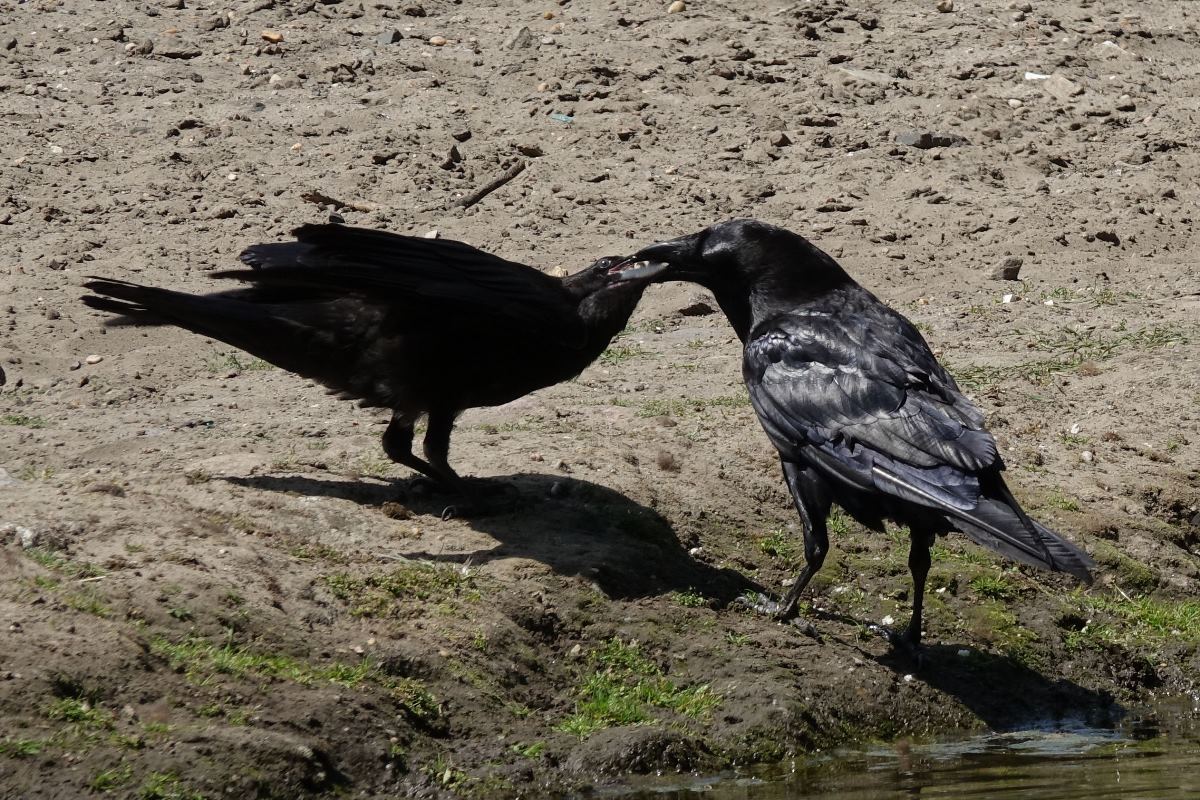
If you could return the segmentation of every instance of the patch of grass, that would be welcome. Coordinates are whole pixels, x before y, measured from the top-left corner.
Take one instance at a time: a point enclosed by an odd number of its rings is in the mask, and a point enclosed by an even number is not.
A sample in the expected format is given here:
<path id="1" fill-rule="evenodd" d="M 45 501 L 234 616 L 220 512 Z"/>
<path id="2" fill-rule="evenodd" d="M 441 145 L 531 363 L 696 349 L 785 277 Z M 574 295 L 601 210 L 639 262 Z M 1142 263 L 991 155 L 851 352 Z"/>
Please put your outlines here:
<path id="1" fill-rule="evenodd" d="M 521 743 L 514 744 L 510 749 L 515 753 L 526 758 L 537 758 L 541 756 L 546 747 L 545 741 L 537 741 L 529 744 Z"/>
<path id="2" fill-rule="evenodd" d="M 966 614 L 970 628 L 975 635 L 991 644 L 1003 654 L 1033 669 L 1044 668 L 1043 657 L 1036 648 L 1039 637 L 1035 632 L 1021 625 L 1015 614 L 993 601 L 988 601 L 976 607 L 969 609 Z"/>
<path id="3" fill-rule="evenodd" d="M 672 592 L 670 597 L 675 604 L 687 608 L 697 608 L 706 607 L 710 604 L 708 598 L 692 589 L 685 591 L 678 591 Z"/>
<path id="4" fill-rule="evenodd" d="M 372 477 L 378 479 L 385 479 L 392 475 L 396 467 L 395 463 L 385 457 L 362 455 L 345 472 L 354 477 Z"/>
<path id="5" fill-rule="evenodd" d="M 359 578 L 344 574 L 327 575 L 324 580 L 335 597 L 350 604 L 350 613 L 355 616 L 368 617 L 382 617 L 394 612 L 397 600 L 441 600 L 452 597 L 463 597 L 471 602 L 479 599 L 474 580 L 459 569 L 453 567 L 413 562 L 386 573 Z"/>
<path id="6" fill-rule="evenodd" d="M 206 800 L 204 795 L 189 788 L 179 776 L 173 773 L 160 773 L 156 772 L 149 774 L 139 789 L 137 796 L 141 800 Z"/>
<path id="7" fill-rule="evenodd" d="M 783 528 L 779 528 L 758 540 L 757 545 L 760 552 L 789 566 L 797 564 L 801 558 L 800 545 L 793 534 Z"/>
<path id="8" fill-rule="evenodd" d="M 752 640 L 749 635 L 730 631 L 726 633 L 725 640 L 728 643 L 735 646 L 743 646 L 750 643 Z"/>
<path id="9" fill-rule="evenodd" d="M 61 598 L 63 603 L 72 609 L 106 619 L 111 615 L 111 611 L 102 597 L 94 591 L 64 593 Z"/>
<path id="10" fill-rule="evenodd" d="M 583 738 L 598 730 L 613 726 L 646 723 L 654 720 L 654 709 L 669 710 L 688 717 L 700 718 L 721 703 L 721 697 L 706 685 L 681 687 L 666 677 L 659 666 L 645 656 L 636 642 L 624 643 L 614 638 L 590 655 L 589 666 L 593 671 L 585 677 L 576 691 L 576 711 L 560 725 L 559 729 Z"/>
<path id="11" fill-rule="evenodd" d="M 45 746 L 45 742 L 41 740 L 19 738 L 15 739 L 6 737 L 0 741 L 0 756 L 12 758 L 30 758 L 40 753 Z"/>
<path id="12" fill-rule="evenodd" d="M 1093 555 L 1097 562 L 1116 571 L 1119 585 L 1136 593 L 1144 594 L 1156 589 L 1160 582 L 1160 575 L 1154 568 L 1129 556 L 1101 540 L 1093 545 Z"/>
<path id="13" fill-rule="evenodd" d="M 333 564 L 346 564 L 350 562 L 350 558 L 342 552 L 332 547 L 319 543 L 305 543 L 290 548 L 288 553 L 295 558 L 302 560 L 319 560 Z"/>
<path id="14" fill-rule="evenodd" d="M 234 352 L 221 353 L 215 352 L 205 361 L 208 371 L 213 373 L 235 371 L 241 372 L 270 370 L 276 368 L 271 364 L 261 359 Z"/>
<path id="15" fill-rule="evenodd" d="M 32 465 L 27 465 L 18 471 L 17 476 L 20 480 L 27 481 L 34 481 L 49 480 L 56 474 L 54 469 L 50 467 L 40 467 Z"/>
<path id="16" fill-rule="evenodd" d="M 102 729 L 112 728 L 114 719 L 113 715 L 102 707 L 95 706 L 87 700 L 76 697 L 64 697 L 55 700 L 45 708 L 45 712 L 47 717 L 53 720 L 75 723 L 87 728 Z"/>
<path id="17" fill-rule="evenodd" d="M 336 662 L 325 665 L 310 664 L 286 655 L 257 652 L 246 647 L 230 644 L 219 645 L 199 638 L 191 638 L 175 643 L 160 636 L 151 641 L 151 652 L 168 660 L 173 668 L 182 670 L 190 680 L 201 685 L 211 682 L 216 675 L 223 675 L 237 679 L 251 677 L 288 680 L 303 685 L 326 682 L 349 688 L 358 688 L 368 684 L 384 688 L 410 717 L 429 722 L 440 717 L 440 706 L 434 697 L 419 680 L 408 678 L 394 678 L 382 672 L 377 664 L 366 658 L 354 664 Z"/>
<path id="18" fill-rule="evenodd" d="M 1185 326 L 1174 324 L 1151 325 L 1132 332 L 1122 328 L 1111 335 L 1092 329 L 1077 330 L 1072 328 L 1063 328 L 1050 334 L 1037 334 L 1031 344 L 1035 350 L 1052 354 L 1051 357 L 1005 366 L 960 365 L 950 370 L 962 385 L 978 389 L 1012 378 L 1022 378 L 1034 384 L 1045 384 L 1052 375 L 1075 371 L 1085 364 L 1094 364 L 1114 357 L 1125 351 L 1142 351 L 1189 342 L 1193 331 Z"/>
<path id="19" fill-rule="evenodd" d="M 47 422 L 43 417 L 11 413 L 0 415 L 0 425 L 17 426 L 38 429 L 47 427 Z"/>
<path id="20" fill-rule="evenodd" d="M 48 568 L 65 577 L 77 579 L 100 576 L 105 574 L 104 570 L 92 563 L 72 561 L 60 552 L 52 549 L 40 547 L 30 547 L 22 551 L 27 557 L 44 567 Z"/>
<path id="21" fill-rule="evenodd" d="M 970 585 L 974 592 L 982 597 L 1003 602 L 1009 602 L 1015 599 L 1019 593 L 1017 587 L 1004 576 L 979 575 L 970 581 Z"/>
<path id="22" fill-rule="evenodd" d="M 1065 511 L 1076 512 L 1082 511 L 1079 501 L 1061 490 L 1056 489 L 1048 493 L 1045 505 Z"/>
<path id="23" fill-rule="evenodd" d="M 1067 644 L 1077 646 L 1085 646 L 1095 643 L 1119 644 L 1127 646 L 1139 646 L 1157 649 L 1169 642 L 1182 642 L 1200 645 L 1200 601 L 1160 599 L 1148 596 L 1128 597 L 1081 596 L 1078 601 L 1084 614 L 1103 612 L 1114 617 L 1113 622 L 1092 619 L 1079 631 L 1073 631 L 1067 635 Z"/>
<path id="24" fill-rule="evenodd" d="M 90 783 L 90 787 L 95 791 L 106 792 L 122 787 L 132 781 L 133 775 L 132 765 L 125 764 L 120 767 L 105 770 L 97 774 Z"/>
<path id="25" fill-rule="evenodd" d="M 600 363 L 606 366 L 614 366 L 634 358 L 646 355 L 646 351 L 636 345 L 625 345 L 613 344 L 606 349 L 598 359 Z"/>
<path id="26" fill-rule="evenodd" d="M 643 402 L 636 413 L 640 417 L 674 416 L 682 417 L 692 413 L 702 413 L 714 409 L 736 409 L 750 406 L 749 394 L 744 390 L 738 394 L 705 398 L 680 399 L 668 398 L 652 398 Z"/>
<path id="27" fill-rule="evenodd" d="M 469 782 L 469 776 L 464 772 L 454 767 L 451 761 L 440 754 L 431 763 L 424 766 L 423 771 L 444 788 L 452 792 L 463 788 Z"/>

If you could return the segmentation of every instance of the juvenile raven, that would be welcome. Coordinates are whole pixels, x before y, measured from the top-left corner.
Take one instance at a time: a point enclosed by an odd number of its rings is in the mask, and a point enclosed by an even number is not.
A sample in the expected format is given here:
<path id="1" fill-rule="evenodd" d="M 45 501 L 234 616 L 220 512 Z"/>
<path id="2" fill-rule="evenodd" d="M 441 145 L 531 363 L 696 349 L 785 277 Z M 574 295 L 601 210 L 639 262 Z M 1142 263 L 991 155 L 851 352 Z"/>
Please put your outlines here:
<path id="1" fill-rule="evenodd" d="M 505 404 L 532 391 L 575 377 L 605 350 L 611 339 L 624 328 L 647 282 L 612 283 L 606 271 L 620 260 L 607 257 L 562 280 L 455 241 L 412 237 L 334 224 L 302 226 L 293 232 L 297 241 L 251 245 L 239 258 L 253 269 L 218 272 L 214 276 L 245 281 L 249 287 L 199 296 L 108 279 L 89 280 L 83 302 L 93 308 L 122 315 L 114 324 L 172 324 L 235 346 L 282 368 L 319 382 L 341 398 L 358 400 L 361 406 L 392 408 L 393 417 L 382 439 L 388 457 L 463 495 L 471 491 L 446 460 L 455 417 L 467 408 Z M 424 414 L 429 418 L 421 458 L 412 452 L 414 425 Z"/>
<path id="2" fill-rule="evenodd" d="M 806 564 L 782 602 L 758 605 L 782 619 L 794 617 L 799 595 L 822 564 L 828 549 L 826 519 L 835 502 L 863 525 L 880 530 L 886 517 L 912 529 L 909 562 L 914 584 L 913 615 L 908 629 L 892 641 L 917 656 L 919 650 L 924 583 L 930 566 L 929 548 L 935 535 L 958 529 L 983 546 L 1021 562 L 1091 580 L 1092 560 L 1077 547 L 1028 517 L 1006 487 L 995 441 L 983 426 L 983 414 L 964 396 L 911 323 L 854 281 L 831 257 L 797 234 L 753 220 L 735 220 L 643 249 L 611 272 L 615 280 L 693 281 L 711 290 L 744 345 L 743 375 L 760 422 L 781 456 L 784 476 L 803 524 Z"/>

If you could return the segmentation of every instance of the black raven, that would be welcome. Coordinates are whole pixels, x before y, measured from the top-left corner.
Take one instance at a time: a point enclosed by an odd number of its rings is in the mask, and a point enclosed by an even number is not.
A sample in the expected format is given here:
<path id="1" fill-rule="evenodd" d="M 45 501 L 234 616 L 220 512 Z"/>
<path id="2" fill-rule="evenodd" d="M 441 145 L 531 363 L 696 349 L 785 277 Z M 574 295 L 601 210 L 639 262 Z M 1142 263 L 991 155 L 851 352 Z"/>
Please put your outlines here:
<path id="1" fill-rule="evenodd" d="M 1028 517 L 1012 496 L 1001 475 L 1004 466 L 992 436 L 984 429 L 982 412 L 964 396 L 911 323 L 853 280 L 831 257 L 797 234 L 753 220 L 735 220 L 643 249 L 629 259 L 650 262 L 613 270 L 614 280 L 692 281 L 710 289 L 744 345 L 743 375 L 760 422 L 780 454 L 784 476 L 803 525 L 806 565 L 781 603 L 759 604 L 783 619 L 794 617 L 799 595 L 822 564 L 828 550 L 827 517 L 834 502 L 865 526 L 880 530 L 886 517 L 911 527 L 909 565 L 914 582 L 913 615 L 908 629 L 893 642 L 918 654 L 924 585 L 930 563 L 929 548 L 935 535 L 958 529 L 983 546 L 1021 562 L 1091 580 L 1092 560 L 1077 547 Z"/>
<path id="2" fill-rule="evenodd" d="M 253 245 L 239 256 L 251 269 L 216 272 L 215 277 L 243 280 L 248 287 L 200 296 L 116 280 L 96 279 L 83 284 L 94 293 L 82 299 L 91 308 L 124 315 L 113 324 L 173 324 L 237 347 L 280 367 L 323 384 L 332 393 L 365 406 L 390 408 L 394 414 L 382 440 L 388 457 L 463 495 L 472 492 L 446 461 L 455 418 L 466 408 L 499 405 L 580 374 L 625 326 L 647 282 L 613 283 L 607 273 L 620 259 L 609 257 L 561 280 L 456 241 L 413 237 L 328 223 L 295 229 L 296 241 Z M 414 425 L 424 414 L 429 418 L 421 458 L 412 452 Z"/>

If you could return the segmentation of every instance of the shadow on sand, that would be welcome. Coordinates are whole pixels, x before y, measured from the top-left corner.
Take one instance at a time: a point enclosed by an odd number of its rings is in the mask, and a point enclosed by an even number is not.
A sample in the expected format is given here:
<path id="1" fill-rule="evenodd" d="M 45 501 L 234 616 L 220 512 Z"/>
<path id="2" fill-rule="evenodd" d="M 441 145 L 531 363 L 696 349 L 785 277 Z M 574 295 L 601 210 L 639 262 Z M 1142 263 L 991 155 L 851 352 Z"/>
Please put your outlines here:
<path id="1" fill-rule="evenodd" d="M 627 599 L 695 589 L 721 603 L 762 588 L 734 570 L 713 567 L 693 558 L 679 541 L 669 522 L 654 510 L 600 485 L 560 475 L 519 474 L 486 480 L 486 510 L 463 517 L 460 522 L 497 540 L 495 547 L 464 553 L 409 553 L 410 558 L 477 565 L 501 558 L 528 558 L 545 564 L 559 574 L 586 577 L 613 599 Z M 413 513 L 440 516 L 453 498 L 429 490 L 421 479 L 403 480 L 388 484 L 297 476 L 226 477 L 226 481 L 250 488 L 347 499 L 367 506 L 381 506 L 387 502 L 400 502 Z"/>

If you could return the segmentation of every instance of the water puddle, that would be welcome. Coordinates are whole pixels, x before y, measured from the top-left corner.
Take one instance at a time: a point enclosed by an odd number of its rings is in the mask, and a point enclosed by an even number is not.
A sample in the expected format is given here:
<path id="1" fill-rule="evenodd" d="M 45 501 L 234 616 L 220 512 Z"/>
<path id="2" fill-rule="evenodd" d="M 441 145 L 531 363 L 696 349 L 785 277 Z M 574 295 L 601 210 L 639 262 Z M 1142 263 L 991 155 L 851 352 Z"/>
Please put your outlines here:
<path id="1" fill-rule="evenodd" d="M 700 793 L 708 800 L 780 800 L 800 797 L 821 800 L 889 800 L 893 798 L 1017 798 L 1031 800 L 1195 800 L 1200 797 L 1200 701 L 1188 699 L 1129 714 L 1111 727 L 1097 727 L 1078 722 L 1064 722 L 949 741 L 929 742 L 909 741 L 847 749 L 797 760 L 783 767 L 706 777 L 677 776 L 648 779 L 637 785 L 595 790 L 592 797 L 619 796 L 626 800 L 695 800 Z"/>

